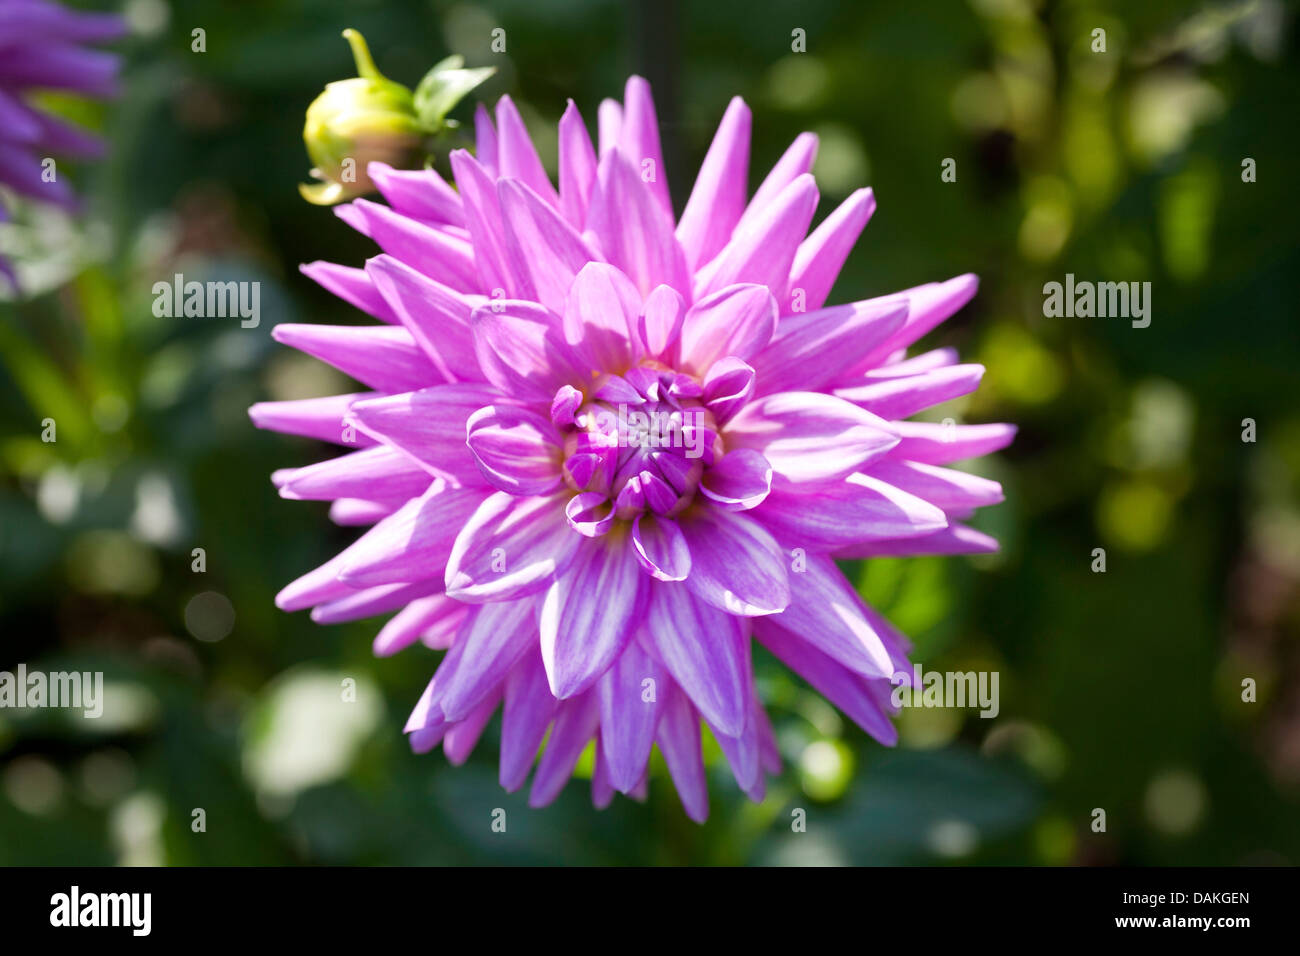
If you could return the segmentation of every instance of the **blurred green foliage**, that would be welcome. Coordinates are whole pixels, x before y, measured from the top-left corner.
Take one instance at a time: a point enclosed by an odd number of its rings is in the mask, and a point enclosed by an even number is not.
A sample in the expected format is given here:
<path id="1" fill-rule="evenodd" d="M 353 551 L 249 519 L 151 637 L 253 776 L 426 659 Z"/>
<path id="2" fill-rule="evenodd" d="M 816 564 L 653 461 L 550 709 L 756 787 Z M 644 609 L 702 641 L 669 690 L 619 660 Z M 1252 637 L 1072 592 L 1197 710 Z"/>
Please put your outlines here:
<path id="1" fill-rule="evenodd" d="M 1300 862 L 1300 403 L 1295 399 L 1300 340 L 1290 285 L 1300 270 L 1295 205 L 1298 82 L 1294 9 L 1283 4 L 986 0 L 859 4 L 822 2 L 416 2 L 131 0 L 124 97 L 106 106 L 50 101 L 111 137 L 111 159 L 73 172 L 90 214 L 76 223 L 24 206 L 0 244 L 23 268 L 27 297 L 0 304 L 0 668 L 104 670 L 111 707 L 100 722 L 56 712 L 0 711 L 0 863 L 1227 863 Z M 497 787 L 495 722 L 465 768 L 410 753 L 398 730 L 437 662 L 427 649 L 376 661 L 369 652 L 376 621 L 323 628 L 273 608 L 275 591 L 349 541 L 317 504 L 279 501 L 267 478 L 272 469 L 327 457 L 322 445 L 254 431 L 243 411 L 254 401 L 346 391 L 335 372 L 269 342 L 275 322 L 363 320 L 296 272 L 318 257 L 356 265 L 373 252 L 367 240 L 300 198 L 303 111 L 326 82 L 353 74 L 342 27 L 362 29 L 389 77 L 410 86 L 447 54 L 499 70 L 478 92 L 517 98 L 548 162 L 566 97 L 594 124 L 597 103 L 637 70 L 655 83 L 672 191 L 680 204 L 729 96 L 740 94 L 754 107 L 753 184 L 800 130 L 820 133 L 821 216 L 857 185 L 873 185 L 880 205 L 833 294 L 842 302 L 974 270 L 983 280 L 977 300 L 929 338 L 989 367 L 980 393 L 932 416 L 1021 423 L 1017 444 L 977 468 L 1005 483 L 1008 501 L 977 520 L 1005 543 L 995 557 L 872 561 L 850 567 L 864 594 L 913 637 L 925 668 L 999 670 L 1001 713 L 907 710 L 897 751 L 878 747 L 765 655 L 757 663 L 788 768 L 757 807 L 738 795 L 715 745 L 710 747 L 712 815 L 704 827 L 687 822 L 658 761 L 649 800 L 593 811 L 581 780 L 544 812 Z M 150 287 L 173 275 L 261 281 L 263 323 L 153 317 Z M 1065 277 L 1153 283 L 1153 323 L 1042 317 L 1042 284 Z M 357 703 L 340 709 L 337 688 L 355 680 Z M 507 834 L 490 829 L 495 807 L 508 811 Z M 490 52 L 493 28 L 506 29 L 506 53 Z M 193 29 L 206 30 L 206 53 L 191 52 Z M 806 31 L 806 53 L 791 52 L 793 30 Z M 41 441 L 44 419 L 57 422 L 57 442 Z M 1242 702 L 1244 678 L 1257 682 L 1258 700 Z"/>

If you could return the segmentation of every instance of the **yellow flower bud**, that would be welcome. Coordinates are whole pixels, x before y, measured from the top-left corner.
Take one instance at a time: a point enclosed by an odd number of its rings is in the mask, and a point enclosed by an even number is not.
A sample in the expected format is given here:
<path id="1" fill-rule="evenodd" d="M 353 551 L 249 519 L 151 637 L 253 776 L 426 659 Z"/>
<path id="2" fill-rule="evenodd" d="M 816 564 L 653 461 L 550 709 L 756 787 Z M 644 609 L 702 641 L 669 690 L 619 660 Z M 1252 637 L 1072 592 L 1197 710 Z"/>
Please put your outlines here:
<path id="1" fill-rule="evenodd" d="M 366 171 L 370 161 L 382 161 L 401 168 L 419 165 L 429 150 L 431 131 L 416 114 L 412 91 L 382 75 L 374 64 L 363 36 L 351 28 L 342 33 L 351 45 L 359 76 L 329 83 L 307 110 L 303 136 L 309 156 L 314 165 L 311 174 L 321 182 L 299 185 L 302 196 L 313 204 L 330 205 L 374 190 Z"/>

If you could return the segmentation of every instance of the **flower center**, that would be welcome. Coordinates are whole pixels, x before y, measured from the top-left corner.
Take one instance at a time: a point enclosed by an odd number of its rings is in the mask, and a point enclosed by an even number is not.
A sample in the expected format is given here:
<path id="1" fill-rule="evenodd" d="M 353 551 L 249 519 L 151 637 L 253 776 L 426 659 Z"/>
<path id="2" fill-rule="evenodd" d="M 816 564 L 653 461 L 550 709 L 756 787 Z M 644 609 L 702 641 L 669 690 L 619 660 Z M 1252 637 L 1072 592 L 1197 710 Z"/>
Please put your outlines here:
<path id="1" fill-rule="evenodd" d="M 561 410 L 557 422 L 566 432 L 564 479 L 577 492 L 603 497 L 613 516 L 627 521 L 646 511 L 675 516 L 693 500 L 703 472 L 723 453 L 714 417 L 699 399 L 703 391 L 695 378 L 664 368 L 645 365 L 635 367 L 622 376 L 609 375 L 586 398 L 575 391 L 568 397 L 568 411 Z M 557 409 L 563 404 L 557 395 Z"/>

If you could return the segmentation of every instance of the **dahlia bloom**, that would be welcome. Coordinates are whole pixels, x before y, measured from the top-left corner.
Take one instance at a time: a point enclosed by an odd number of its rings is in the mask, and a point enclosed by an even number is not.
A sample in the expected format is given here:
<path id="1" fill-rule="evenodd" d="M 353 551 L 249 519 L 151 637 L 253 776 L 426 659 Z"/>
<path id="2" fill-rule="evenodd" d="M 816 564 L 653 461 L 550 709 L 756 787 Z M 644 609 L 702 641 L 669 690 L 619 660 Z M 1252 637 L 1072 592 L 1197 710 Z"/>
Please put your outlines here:
<path id="1" fill-rule="evenodd" d="M 750 111 L 741 99 L 731 101 L 680 218 L 671 207 L 649 86 L 633 76 L 623 101 L 601 104 L 597 150 L 572 102 L 559 123 L 558 190 L 549 179 L 509 97 L 476 118 L 477 151 L 450 153 L 455 189 L 433 171 L 399 172 L 375 162 L 368 171 L 389 205 L 359 199 L 336 211 L 384 251 L 359 269 L 319 262 L 302 267 L 306 275 L 384 324 L 360 328 L 281 323 L 273 337 L 335 366 L 369 389 L 337 397 L 256 404 L 249 413 L 258 426 L 356 447 L 337 458 L 272 476 L 283 498 L 331 501 L 336 523 L 373 526 L 338 556 L 283 589 L 276 603 L 327 624 L 397 610 L 375 639 L 375 652 L 386 656 L 418 641 L 447 652 L 405 727 L 417 753 L 441 745 L 451 763 L 464 762 L 496 708 L 503 706 L 499 781 L 511 792 L 525 784 L 545 736 L 529 796 L 534 807 L 553 801 L 594 738 L 593 800 L 603 807 L 615 793 L 644 794 L 651 747 L 658 744 L 688 815 L 700 821 L 708 812 L 700 721 L 709 725 L 745 794 L 758 801 L 780 761 L 770 722 L 755 691 L 750 642 L 755 639 L 883 744 L 893 744 L 889 678 L 908 667 L 906 639 L 855 594 L 834 559 L 992 551 L 996 542 L 961 523 L 975 508 L 1002 500 L 998 484 L 943 465 L 1002 448 L 1015 431 L 1008 425 L 945 426 L 903 419 L 975 388 L 983 371 L 945 348 L 907 357 L 906 348 L 972 298 L 977 280 L 969 275 L 869 300 L 825 307 L 834 278 L 876 205 L 870 190 L 857 191 L 808 235 L 819 197 L 810 169 L 817 140 L 802 134 L 747 201 Z"/>
<path id="2" fill-rule="evenodd" d="M 98 99 L 114 96 L 119 59 L 112 54 L 90 49 L 89 45 L 114 40 L 125 32 L 124 20 L 114 15 L 68 10 L 48 0 L 6 0 L 0 7 L 0 184 L 17 193 L 73 210 L 77 202 L 65 179 L 55 169 L 55 177 L 47 182 L 43 160 L 57 156 L 92 158 L 101 154 L 103 147 L 101 140 L 70 124 L 39 111 L 26 100 L 35 89 L 69 91 Z M 0 270 L 14 282 L 12 269 L 0 258 Z M 8 219 L 0 205 L 0 223 Z"/>

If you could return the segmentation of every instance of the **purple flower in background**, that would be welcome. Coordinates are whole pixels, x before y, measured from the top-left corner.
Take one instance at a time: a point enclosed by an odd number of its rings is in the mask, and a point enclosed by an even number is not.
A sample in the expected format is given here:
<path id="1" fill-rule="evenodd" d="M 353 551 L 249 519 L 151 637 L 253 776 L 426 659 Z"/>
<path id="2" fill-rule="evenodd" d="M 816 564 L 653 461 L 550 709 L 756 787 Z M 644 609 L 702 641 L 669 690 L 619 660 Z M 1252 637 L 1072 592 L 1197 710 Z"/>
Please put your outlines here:
<path id="1" fill-rule="evenodd" d="M 119 16 L 70 10 L 48 0 L 4 0 L 0 5 L 0 184 L 19 194 L 75 210 L 77 201 L 63 176 L 48 161 L 58 157 L 93 158 L 103 153 L 101 140 L 70 124 L 40 111 L 29 102 L 30 93 L 45 90 L 67 91 L 95 98 L 115 96 L 119 57 L 89 47 L 113 40 L 125 33 L 125 23 Z M 14 281 L 10 266 L 0 258 L 0 271 Z M 0 205 L 0 222 L 8 218 Z"/>
<path id="2" fill-rule="evenodd" d="M 385 324 L 365 328 L 279 324 L 274 338 L 336 366 L 370 390 L 336 397 L 256 404 L 250 414 L 259 426 L 354 447 L 340 457 L 273 475 L 283 498 L 330 501 L 336 523 L 373 526 L 341 554 L 283 589 L 276 603 L 327 624 L 398 610 L 376 637 L 375 653 L 389 655 L 417 641 L 448 651 L 405 727 L 417 753 L 441 745 L 452 763 L 464 762 L 496 708 L 504 706 L 499 780 L 510 791 L 523 786 L 549 729 L 529 795 L 535 807 L 555 799 L 589 741 L 596 740 L 592 799 L 604 807 L 616 792 L 644 795 L 650 751 L 658 744 L 688 814 L 701 821 L 708 811 L 700 722 L 708 723 L 744 792 L 757 801 L 780 764 L 772 729 L 754 686 L 750 639 L 758 641 L 879 741 L 893 744 L 890 676 L 907 668 L 907 640 L 855 594 L 834 559 L 993 551 L 997 542 L 961 523 L 975 508 L 1002 500 L 999 484 L 944 465 L 1001 449 L 1015 433 L 1012 425 L 945 425 L 904 421 L 922 409 L 975 390 L 983 371 L 944 348 L 908 357 L 907 348 L 973 297 L 978 282 L 970 274 L 874 299 L 826 307 L 837 273 L 876 205 L 870 189 L 854 193 L 809 234 L 819 195 L 811 174 L 817 139 L 802 134 L 748 198 L 750 109 L 737 97 L 727 109 L 680 218 L 672 213 L 649 84 L 633 76 L 623 101 L 600 105 L 598 150 L 572 103 L 559 123 L 558 189 L 551 183 L 509 97 L 476 116 L 477 154 L 451 152 L 455 189 L 433 171 L 401 172 L 373 162 L 368 171 L 389 205 L 358 199 L 336 212 L 384 250 L 359 269 L 319 262 L 302 267 L 307 276 Z"/>

